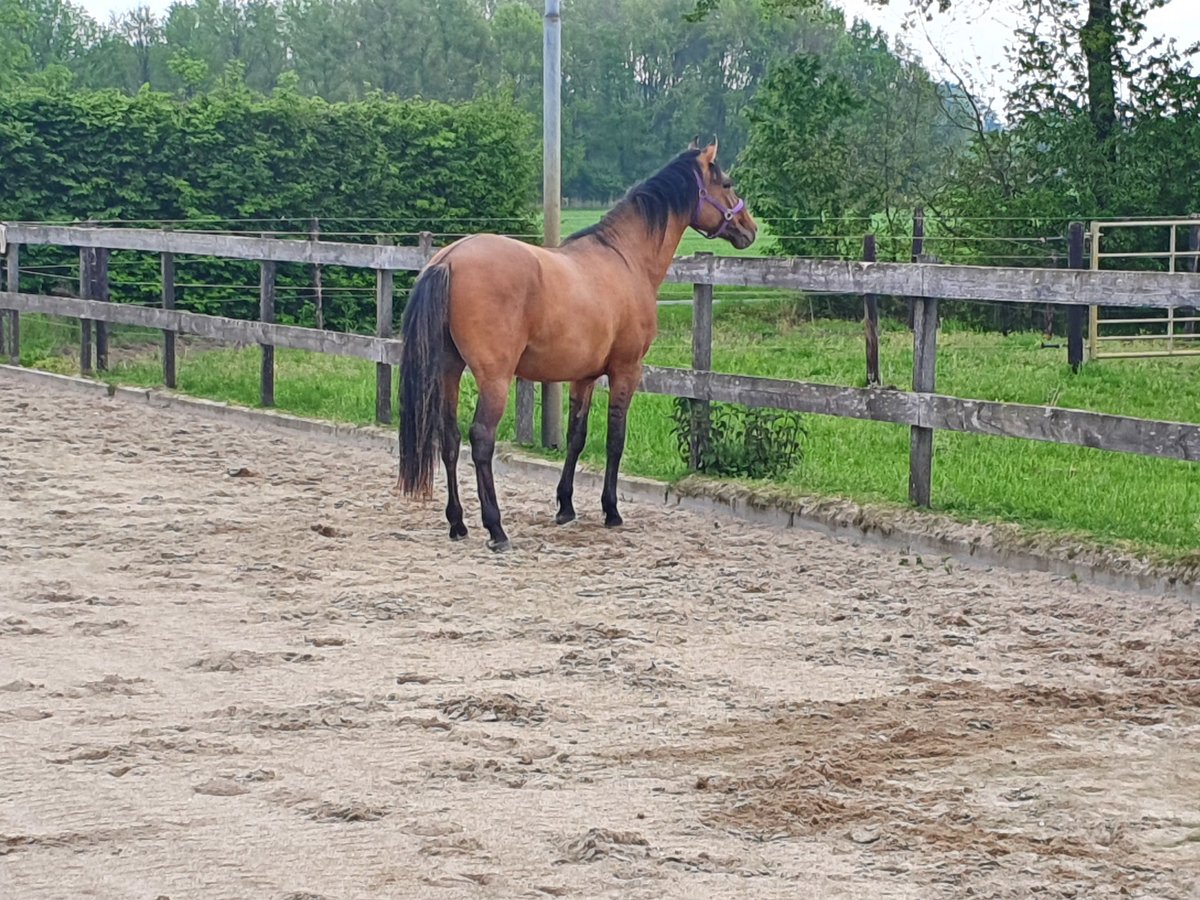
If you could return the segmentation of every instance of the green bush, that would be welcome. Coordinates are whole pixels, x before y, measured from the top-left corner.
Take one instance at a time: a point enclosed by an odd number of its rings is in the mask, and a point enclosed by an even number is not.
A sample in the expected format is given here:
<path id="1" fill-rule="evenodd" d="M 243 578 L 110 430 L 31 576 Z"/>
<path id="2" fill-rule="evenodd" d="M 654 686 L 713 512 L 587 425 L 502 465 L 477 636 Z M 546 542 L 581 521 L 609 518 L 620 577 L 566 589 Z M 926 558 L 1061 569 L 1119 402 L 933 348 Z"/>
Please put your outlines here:
<path id="1" fill-rule="evenodd" d="M 529 233 L 533 228 L 539 161 L 530 118 L 511 104 L 479 101 L 457 104 L 375 97 L 351 103 L 331 103 L 283 89 L 266 98 L 238 84 L 184 101 L 146 89 L 131 97 L 114 91 L 83 92 L 29 87 L 0 95 L 0 220 L 161 222 L 174 219 L 180 228 L 246 231 L 307 231 L 310 217 L 320 217 L 323 233 L 337 233 L 336 240 L 373 241 L 365 232 L 386 232 L 399 244 L 415 243 L 419 231 Z M 189 258 L 179 260 L 179 283 L 229 285 L 224 289 L 182 289 L 179 308 L 242 317 L 256 314 L 257 264 Z M 374 324 L 373 273 L 333 270 L 326 275 L 326 321 L 333 328 L 354 329 Z M 146 255 L 123 254 L 111 271 L 113 300 L 146 303 L 158 301 L 158 261 Z M 22 287 L 49 292 L 76 277 L 74 253 L 63 249 L 29 248 L 21 259 L 31 271 Z M 279 267 L 278 320 L 312 324 L 307 266 Z M 400 301 L 407 279 L 396 279 Z"/>
<path id="2" fill-rule="evenodd" d="M 675 398 L 672 409 L 673 431 L 681 458 L 690 463 L 693 444 L 698 447 L 696 471 L 713 475 L 761 479 L 781 476 L 799 462 L 803 455 L 802 439 L 808 431 L 800 414 L 786 411 L 745 407 L 733 404 L 710 403 L 707 422 L 696 402 L 688 398 Z"/>

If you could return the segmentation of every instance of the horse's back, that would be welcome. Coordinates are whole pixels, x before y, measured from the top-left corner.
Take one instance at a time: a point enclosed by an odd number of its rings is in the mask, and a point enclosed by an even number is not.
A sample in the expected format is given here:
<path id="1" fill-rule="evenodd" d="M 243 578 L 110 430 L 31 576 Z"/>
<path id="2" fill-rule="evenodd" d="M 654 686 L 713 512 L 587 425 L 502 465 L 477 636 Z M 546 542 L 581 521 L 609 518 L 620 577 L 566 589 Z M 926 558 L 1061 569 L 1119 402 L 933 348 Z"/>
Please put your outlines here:
<path id="1" fill-rule="evenodd" d="M 442 252 L 432 262 L 445 261 L 451 274 L 450 328 L 453 340 L 472 371 L 491 370 L 513 372 L 530 380 L 571 381 L 601 375 L 621 338 L 642 344 L 629 320 L 630 293 L 622 282 L 623 272 L 609 269 L 576 255 L 552 251 L 505 236 L 482 234 L 466 238 Z"/>
<path id="2" fill-rule="evenodd" d="M 456 302 L 460 304 L 478 299 L 489 305 L 494 304 L 498 295 L 513 297 L 534 291 L 542 279 L 541 271 L 546 253 L 543 249 L 504 235 L 478 234 L 466 237 L 448 246 L 432 258 L 430 265 L 445 263 L 450 270 Z"/>

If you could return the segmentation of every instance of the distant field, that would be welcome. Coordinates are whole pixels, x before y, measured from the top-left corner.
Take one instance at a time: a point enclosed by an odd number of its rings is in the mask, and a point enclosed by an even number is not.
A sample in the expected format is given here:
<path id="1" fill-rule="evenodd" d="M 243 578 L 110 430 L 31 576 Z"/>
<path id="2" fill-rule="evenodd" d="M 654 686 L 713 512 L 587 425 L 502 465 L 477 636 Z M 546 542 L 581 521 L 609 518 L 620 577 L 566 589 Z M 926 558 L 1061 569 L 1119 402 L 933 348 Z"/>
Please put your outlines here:
<path id="1" fill-rule="evenodd" d="M 936 435 L 933 490 L 934 508 L 962 519 L 1015 522 L 1034 530 L 1077 534 L 1103 542 L 1130 542 L 1172 559 L 1194 554 L 1200 543 L 1200 467 L 1186 463 L 1028 441 L 940 432 Z M 944 393 L 982 399 L 1053 405 L 1200 423 L 1200 361 L 1195 359 L 1102 361 L 1072 376 L 1061 349 L 1040 349 L 1040 334 L 999 335 L 956 330 L 951 322 L 939 338 L 938 387 Z M 714 369 L 847 385 L 863 384 L 861 326 L 852 322 L 807 319 L 794 301 L 742 303 L 718 288 L 715 312 Z M 809 415 L 804 459 L 783 481 L 784 487 L 802 493 L 903 505 L 907 496 L 908 429 L 901 426 Z M 279 350 L 276 393 L 279 408 L 299 414 L 362 423 L 373 420 L 374 366 L 361 361 Z M 186 351 L 181 355 L 180 388 L 190 394 L 254 406 L 258 396 L 258 348 Z M 639 394 L 631 411 L 624 471 L 670 480 L 686 474 L 670 428 L 671 399 Z M 26 316 L 24 363 L 75 372 L 77 363 L 56 353 L 77 346 L 77 326 Z M 112 380 L 145 385 L 161 384 L 156 339 L 123 333 L 114 341 Z M 687 366 L 690 360 L 690 308 L 686 306 L 660 307 L 660 335 L 648 358 L 654 365 Z M 884 382 L 905 387 L 911 380 L 911 337 L 904 328 L 885 323 L 880 350 Z M 597 392 L 584 459 L 598 466 L 604 461 L 605 395 Z M 468 380 L 459 417 L 469 421 L 474 395 Z M 511 404 L 500 429 L 502 440 L 515 438 Z"/>

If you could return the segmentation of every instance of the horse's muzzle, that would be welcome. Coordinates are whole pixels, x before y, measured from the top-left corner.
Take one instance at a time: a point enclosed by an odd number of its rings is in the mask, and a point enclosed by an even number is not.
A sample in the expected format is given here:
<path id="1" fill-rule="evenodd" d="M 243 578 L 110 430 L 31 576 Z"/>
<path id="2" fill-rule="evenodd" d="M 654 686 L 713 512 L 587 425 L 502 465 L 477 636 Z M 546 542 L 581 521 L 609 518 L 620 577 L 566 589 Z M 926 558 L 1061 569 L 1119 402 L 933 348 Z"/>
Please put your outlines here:
<path id="1" fill-rule="evenodd" d="M 752 231 L 737 226 L 730 230 L 729 241 L 737 250 L 744 250 L 753 244 L 756 238 L 756 229 Z"/>

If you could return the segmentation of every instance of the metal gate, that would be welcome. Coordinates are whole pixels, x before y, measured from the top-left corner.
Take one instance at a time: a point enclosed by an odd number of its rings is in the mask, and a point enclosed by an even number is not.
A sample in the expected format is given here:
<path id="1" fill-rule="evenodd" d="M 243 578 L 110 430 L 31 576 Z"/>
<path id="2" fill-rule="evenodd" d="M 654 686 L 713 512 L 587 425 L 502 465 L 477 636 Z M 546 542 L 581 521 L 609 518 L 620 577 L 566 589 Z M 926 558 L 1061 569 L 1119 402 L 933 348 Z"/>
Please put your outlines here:
<path id="1" fill-rule="evenodd" d="M 1105 265 L 1105 261 L 1140 260 L 1144 263 L 1155 263 L 1156 271 L 1196 273 L 1200 249 L 1200 217 L 1194 215 L 1187 218 L 1148 220 L 1092 221 L 1090 229 L 1090 266 L 1092 270 L 1129 268 L 1118 262 Z M 1099 306 L 1090 306 L 1088 359 L 1131 358 L 1200 355 L 1200 336 L 1195 325 L 1200 319 L 1196 309 L 1172 308 L 1159 311 L 1165 314 L 1144 318 L 1102 318 Z M 1166 229 L 1169 239 L 1166 249 L 1131 252 L 1105 251 L 1101 244 L 1106 233 L 1119 229 L 1151 229 Z M 1104 326 L 1139 326 L 1134 334 L 1101 334 Z M 1122 344 L 1121 349 L 1101 350 L 1105 344 Z"/>

